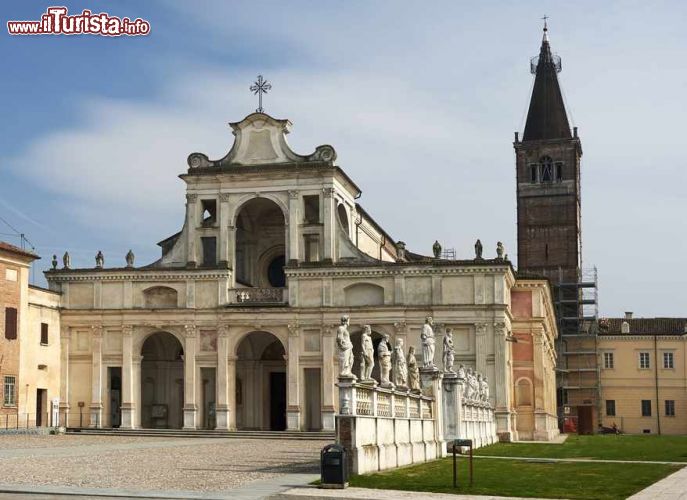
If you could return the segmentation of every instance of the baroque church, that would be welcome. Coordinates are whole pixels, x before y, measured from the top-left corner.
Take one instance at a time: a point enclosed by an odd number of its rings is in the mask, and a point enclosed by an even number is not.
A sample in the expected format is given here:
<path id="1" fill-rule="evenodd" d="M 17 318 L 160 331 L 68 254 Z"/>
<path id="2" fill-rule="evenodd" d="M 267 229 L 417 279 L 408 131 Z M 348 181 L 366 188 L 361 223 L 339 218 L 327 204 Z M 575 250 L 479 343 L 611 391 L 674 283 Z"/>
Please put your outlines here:
<path id="1" fill-rule="evenodd" d="M 96 259 L 96 267 L 75 269 L 68 262 L 45 273 L 51 290 L 60 292 L 60 411 L 68 426 L 89 425 L 94 427 L 301 431 L 334 431 L 338 403 L 335 331 L 342 313 L 350 317 L 357 374 L 362 326 L 371 325 L 375 344 L 385 335 L 418 348 L 425 317 L 433 316 L 439 339 L 447 327 L 453 330 L 456 361 L 488 377 L 500 440 L 551 439 L 558 433 L 556 406 L 557 325 L 551 286 L 546 276 L 518 273 L 500 246 L 463 260 L 442 258 L 440 250 L 430 257 L 410 251 L 402 241 L 392 238 L 358 202 L 362 190 L 337 162 L 336 150 L 330 145 L 317 146 L 311 155 L 294 153 L 287 141 L 292 125 L 288 120 L 276 119 L 260 110 L 231 125 L 234 141 L 225 157 L 213 160 L 201 153 L 191 153 L 181 180 L 186 183 L 185 216 L 181 230 L 160 242 L 161 258 L 150 265 L 138 266 L 129 254 L 126 267 L 105 268 L 102 258 Z M 533 130 L 529 121 L 522 142 L 516 141 L 518 172 L 529 176 L 528 134 Z M 575 150 L 554 150 L 551 175 L 558 176 L 557 157 L 567 154 L 576 162 Z M 548 170 L 537 171 L 536 176 L 549 175 Z"/>

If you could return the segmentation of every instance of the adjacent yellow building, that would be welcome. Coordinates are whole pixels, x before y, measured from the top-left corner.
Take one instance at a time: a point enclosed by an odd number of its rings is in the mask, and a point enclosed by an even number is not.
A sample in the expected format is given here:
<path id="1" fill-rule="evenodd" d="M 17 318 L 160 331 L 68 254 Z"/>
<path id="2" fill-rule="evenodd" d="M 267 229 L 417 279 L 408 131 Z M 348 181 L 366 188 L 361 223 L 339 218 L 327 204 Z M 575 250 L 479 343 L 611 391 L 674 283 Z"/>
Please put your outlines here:
<path id="1" fill-rule="evenodd" d="M 611 428 L 614 424 L 624 433 L 676 434 L 687 434 L 687 318 L 633 318 L 632 313 L 627 313 L 624 318 L 600 319 L 598 342 L 601 390 L 601 421 L 603 426 Z"/>

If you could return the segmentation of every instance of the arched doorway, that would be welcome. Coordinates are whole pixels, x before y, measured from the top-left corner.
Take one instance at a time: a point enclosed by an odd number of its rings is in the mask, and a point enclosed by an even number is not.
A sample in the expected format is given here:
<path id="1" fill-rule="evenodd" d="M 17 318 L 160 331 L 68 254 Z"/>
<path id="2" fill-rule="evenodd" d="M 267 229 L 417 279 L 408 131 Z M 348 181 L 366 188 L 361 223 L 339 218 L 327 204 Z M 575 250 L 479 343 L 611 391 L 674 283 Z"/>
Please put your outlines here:
<path id="1" fill-rule="evenodd" d="M 146 337 L 141 349 L 141 428 L 183 428 L 183 348 L 179 340 L 169 332 L 158 332 Z"/>
<path id="2" fill-rule="evenodd" d="M 259 331 L 250 333 L 243 338 L 237 348 L 236 377 L 236 407 L 237 429 L 286 430 L 286 407 L 287 403 L 286 388 L 286 371 L 285 350 L 281 341 L 274 335 L 268 332 Z"/>
<path id="3" fill-rule="evenodd" d="M 280 207 L 272 200 L 265 198 L 255 198 L 245 203 L 239 211 L 236 221 L 235 269 L 237 283 L 250 287 L 277 288 L 285 286 L 285 278 L 283 269 L 286 262 L 286 235 L 285 216 Z"/>

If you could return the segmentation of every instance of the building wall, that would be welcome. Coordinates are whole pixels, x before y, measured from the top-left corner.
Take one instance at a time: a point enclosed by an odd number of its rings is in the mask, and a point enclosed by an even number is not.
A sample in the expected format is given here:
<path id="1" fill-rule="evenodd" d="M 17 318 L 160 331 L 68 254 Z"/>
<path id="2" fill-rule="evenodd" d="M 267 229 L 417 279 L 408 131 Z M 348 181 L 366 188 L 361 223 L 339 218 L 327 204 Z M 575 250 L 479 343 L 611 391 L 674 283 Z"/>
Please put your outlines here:
<path id="1" fill-rule="evenodd" d="M 5 376 L 16 376 L 16 404 L 23 404 L 19 378 L 20 366 L 20 352 L 21 326 L 25 320 L 22 314 L 22 291 L 27 290 L 29 270 L 26 263 L 9 255 L 0 254 L 0 415 L 15 415 L 19 409 L 17 405 L 4 406 L 4 384 Z M 9 340 L 5 338 L 5 310 L 8 306 L 17 309 L 17 339 Z"/>
<path id="2" fill-rule="evenodd" d="M 687 335 L 678 336 L 621 334 L 599 336 L 599 350 L 601 373 L 601 417 L 602 425 L 609 427 L 615 424 L 625 433 L 643 433 L 648 430 L 652 434 L 658 433 L 660 424 L 660 434 L 687 434 Z M 674 368 L 663 368 L 663 353 L 673 353 Z M 649 354 L 650 368 L 640 368 L 639 358 L 641 351 Z M 675 401 L 675 416 L 666 416 L 665 411 L 665 400 Z M 649 400 L 651 404 L 651 416 L 642 416 L 641 400 Z M 604 353 L 613 353 L 613 368 L 604 368 Z M 609 399 L 615 401 L 615 416 L 606 414 L 606 403 Z M 658 376 L 658 397 L 656 390 Z"/>

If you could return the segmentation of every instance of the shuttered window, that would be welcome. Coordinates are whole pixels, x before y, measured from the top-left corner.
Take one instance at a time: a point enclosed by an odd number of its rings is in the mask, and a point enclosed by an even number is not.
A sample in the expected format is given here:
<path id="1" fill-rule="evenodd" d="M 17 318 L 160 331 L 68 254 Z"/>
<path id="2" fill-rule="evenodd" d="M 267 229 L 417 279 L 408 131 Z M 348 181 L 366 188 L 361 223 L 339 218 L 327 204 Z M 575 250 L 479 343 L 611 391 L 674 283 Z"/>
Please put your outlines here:
<path id="1" fill-rule="evenodd" d="M 43 345 L 48 345 L 48 334 L 49 330 L 48 325 L 47 323 L 41 323 L 41 338 L 40 343 Z"/>
<path id="2" fill-rule="evenodd" d="M 5 338 L 10 340 L 17 339 L 17 308 L 5 308 Z"/>

